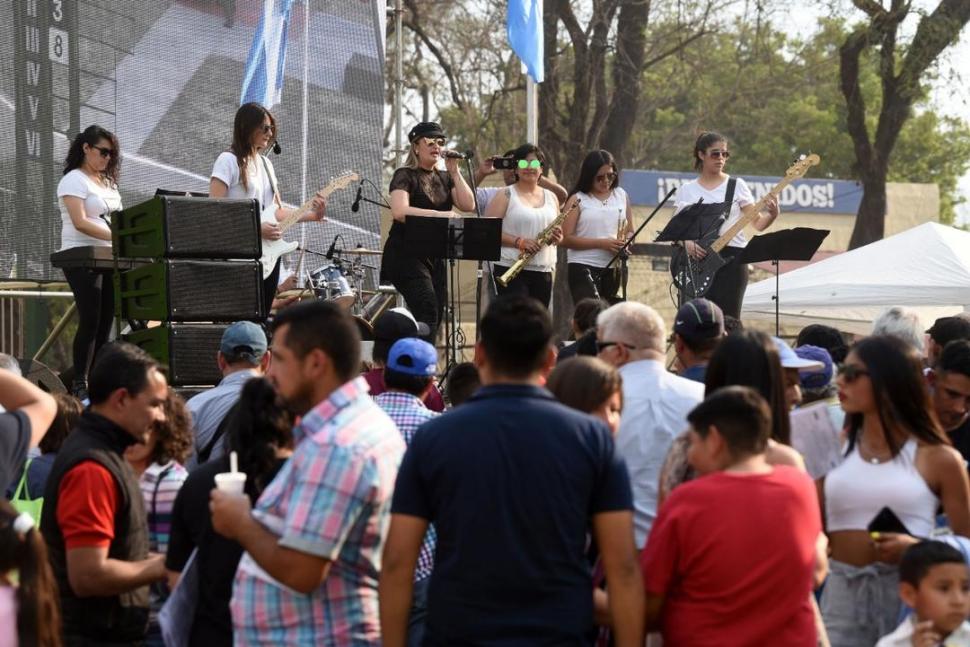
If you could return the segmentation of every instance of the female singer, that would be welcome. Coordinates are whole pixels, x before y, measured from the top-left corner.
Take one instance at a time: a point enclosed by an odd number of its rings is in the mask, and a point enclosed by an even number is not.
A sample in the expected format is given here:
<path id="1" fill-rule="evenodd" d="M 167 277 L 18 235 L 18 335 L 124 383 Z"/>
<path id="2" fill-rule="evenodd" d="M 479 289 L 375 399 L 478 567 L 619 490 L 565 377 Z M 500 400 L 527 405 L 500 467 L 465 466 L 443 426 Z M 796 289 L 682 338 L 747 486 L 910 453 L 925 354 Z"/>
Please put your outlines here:
<path id="1" fill-rule="evenodd" d="M 219 198 L 256 199 L 263 210 L 275 203 L 277 210 L 275 215 L 276 221 L 283 221 L 291 211 L 282 205 L 278 189 L 278 183 L 272 163 L 263 153 L 275 142 L 277 135 L 277 123 L 271 112 L 258 103 L 248 103 L 241 106 L 235 113 L 232 143 L 229 151 L 221 153 L 214 164 L 210 179 L 209 197 Z M 268 317 L 278 286 L 281 260 L 280 258 L 263 284 L 264 311 Z M 314 201 L 314 208 L 302 217 L 299 221 L 319 221 L 324 219 L 326 211 L 326 199 L 318 196 Z M 266 240 L 278 240 L 283 236 L 277 222 L 261 222 L 261 235 Z"/>
<path id="2" fill-rule="evenodd" d="M 716 132 L 704 132 L 696 139 L 693 153 L 695 170 L 701 171 L 698 178 L 683 185 L 677 191 L 675 213 L 699 202 L 706 205 L 723 205 L 722 212 L 729 211 L 729 215 L 719 228 L 718 235 L 723 234 L 740 219 L 742 212 L 748 215 L 755 202 L 752 193 L 743 179 L 737 178 L 731 205 L 725 205 L 730 176 L 723 171 L 730 154 L 726 138 Z M 746 265 L 735 260 L 747 243 L 742 230 L 719 253 L 729 262 L 718 271 L 709 290 L 704 296 L 719 305 L 725 315 L 738 318 L 748 278 Z M 759 213 L 753 222 L 754 229 L 762 231 L 771 225 L 780 213 L 778 201 L 769 195 L 765 203 L 767 211 Z M 706 256 L 707 251 L 695 241 L 686 241 L 685 246 L 688 255 L 698 260 Z"/>
<path id="3" fill-rule="evenodd" d="M 87 246 L 111 247 L 111 231 L 107 220 L 110 212 L 122 209 L 121 197 L 117 189 L 120 165 L 120 146 L 114 134 L 97 125 L 91 125 L 73 139 L 64 163 L 64 175 L 57 188 L 62 225 L 61 250 Z M 114 295 L 110 271 L 95 270 L 82 268 L 70 268 L 63 270 L 74 297 L 79 317 L 78 327 L 73 342 L 74 375 L 71 392 L 82 399 L 87 396 L 87 374 L 96 352 L 109 338 L 114 312 Z"/>
<path id="4" fill-rule="evenodd" d="M 512 156 L 516 161 L 515 177 L 517 181 L 498 193 L 489 203 L 484 216 L 503 218 L 501 260 L 494 265 L 493 272 L 496 278 L 501 276 L 525 253 L 536 253 L 533 257 L 506 287 L 497 285 L 498 294 L 523 294 L 535 298 L 548 307 L 551 300 L 554 268 L 556 263 L 556 252 L 552 245 L 542 246 L 536 240 L 539 233 L 555 220 L 559 213 L 559 200 L 553 192 L 538 185 L 545 162 L 544 155 L 539 147 L 531 144 L 525 144 L 514 150 Z M 562 239 L 562 229 L 557 227 L 553 235 L 552 244 L 558 244 Z"/>
<path id="5" fill-rule="evenodd" d="M 595 150 L 586 155 L 582 165 L 579 178 L 565 207 L 567 212 L 578 199 L 579 207 L 567 215 L 563 228 L 564 236 L 561 245 L 567 249 L 567 278 L 573 302 L 577 303 L 586 298 L 602 299 L 614 303 L 620 285 L 621 275 L 619 263 L 615 263 L 608 269 L 604 269 L 626 242 L 633 230 L 632 211 L 629 198 L 624 189 L 619 187 L 619 173 L 613 155 L 605 150 Z"/>
<path id="6" fill-rule="evenodd" d="M 390 199 L 393 222 L 383 252 L 380 281 L 392 283 L 404 298 L 415 319 L 428 325 L 430 332 L 425 339 L 434 344 L 438 325 L 441 320 L 447 295 L 445 267 L 443 259 L 418 256 L 407 250 L 405 240 L 405 216 L 458 217 L 452 207 L 467 211 L 475 211 L 474 196 L 458 168 L 458 158 L 445 158 L 445 172 L 437 169 L 438 161 L 444 157 L 445 136 L 439 124 L 432 122 L 420 122 L 408 134 L 410 147 L 405 166 L 396 170 L 390 183 Z"/>

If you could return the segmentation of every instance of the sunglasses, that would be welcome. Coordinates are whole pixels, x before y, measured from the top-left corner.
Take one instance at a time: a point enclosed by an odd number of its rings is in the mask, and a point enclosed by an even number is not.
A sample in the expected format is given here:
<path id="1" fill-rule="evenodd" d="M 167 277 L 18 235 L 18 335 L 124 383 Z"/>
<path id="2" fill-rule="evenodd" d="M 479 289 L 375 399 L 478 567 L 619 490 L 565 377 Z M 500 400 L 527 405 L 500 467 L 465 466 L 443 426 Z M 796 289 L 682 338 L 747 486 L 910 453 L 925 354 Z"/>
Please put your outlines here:
<path id="1" fill-rule="evenodd" d="M 435 138 L 431 138 L 425 137 L 423 139 L 425 144 L 430 146 L 431 145 L 436 145 L 439 147 L 443 147 L 446 143 L 446 139 L 442 137 Z"/>
<path id="2" fill-rule="evenodd" d="M 264 123 L 265 124 L 262 124 L 260 128 L 261 130 L 264 134 L 268 134 L 272 133 L 275 129 L 273 125 Z"/>
<path id="3" fill-rule="evenodd" d="M 846 364 L 838 367 L 838 375 L 842 377 L 846 383 L 852 383 L 860 377 L 870 375 L 869 371 L 862 367 L 852 364 Z"/>
<path id="4" fill-rule="evenodd" d="M 715 159 L 728 159 L 732 153 L 728 151 L 715 150 L 708 151 L 707 155 Z"/>
<path id="5" fill-rule="evenodd" d="M 519 169 L 534 169 L 536 170 L 542 168 L 542 162 L 539 160 L 531 160 L 531 161 L 522 159 L 524 160 L 518 160 L 517 165 Z"/>
<path id="6" fill-rule="evenodd" d="M 623 347 L 629 350 L 638 350 L 638 347 L 633 346 L 622 342 L 610 341 L 597 341 L 596 344 L 597 352 L 601 352 L 607 348 L 614 346 Z"/>
<path id="7" fill-rule="evenodd" d="M 113 156 L 115 152 L 111 148 L 107 148 L 98 146 L 91 146 L 92 149 L 97 150 L 102 158 L 107 158 Z"/>
<path id="8" fill-rule="evenodd" d="M 612 173 L 608 173 L 595 176 L 595 181 L 601 182 L 602 181 L 612 182 L 616 178 L 616 174 L 611 172 Z"/>

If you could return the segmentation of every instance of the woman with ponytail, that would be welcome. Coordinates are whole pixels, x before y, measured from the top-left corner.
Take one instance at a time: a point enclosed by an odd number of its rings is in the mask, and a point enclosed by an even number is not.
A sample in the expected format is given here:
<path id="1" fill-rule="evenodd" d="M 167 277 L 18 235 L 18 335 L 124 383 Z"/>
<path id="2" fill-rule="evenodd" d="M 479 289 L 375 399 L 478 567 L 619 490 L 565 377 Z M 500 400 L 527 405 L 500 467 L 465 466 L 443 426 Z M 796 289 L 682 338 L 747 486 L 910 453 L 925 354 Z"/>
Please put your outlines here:
<path id="1" fill-rule="evenodd" d="M 57 586 L 48 561 L 46 546 L 34 520 L 27 513 L 19 514 L 8 501 L 0 498 L 0 645 L 14 647 L 18 645 L 33 647 L 58 647 L 62 644 L 60 635 L 61 625 L 58 605 L 59 597 Z"/>
<path id="2" fill-rule="evenodd" d="M 209 494 L 215 487 L 215 474 L 230 471 L 230 460 L 227 456 L 209 461 L 192 471 L 177 496 L 173 510 L 171 532 L 166 560 L 170 587 L 174 586 L 193 550 L 197 549 L 196 560 L 199 589 L 190 643 L 212 647 L 232 645 L 232 622 L 229 610 L 233 578 L 243 551 L 239 544 L 213 531 L 209 509 Z M 292 452 L 292 417 L 282 406 L 273 387 L 265 378 L 254 378 L 245 384 L 238 403 L 229 411 L 228 432 L 229 450 L 236 452 L 240 471 L 247 475 L 245 490 L 253 504 Z"/>

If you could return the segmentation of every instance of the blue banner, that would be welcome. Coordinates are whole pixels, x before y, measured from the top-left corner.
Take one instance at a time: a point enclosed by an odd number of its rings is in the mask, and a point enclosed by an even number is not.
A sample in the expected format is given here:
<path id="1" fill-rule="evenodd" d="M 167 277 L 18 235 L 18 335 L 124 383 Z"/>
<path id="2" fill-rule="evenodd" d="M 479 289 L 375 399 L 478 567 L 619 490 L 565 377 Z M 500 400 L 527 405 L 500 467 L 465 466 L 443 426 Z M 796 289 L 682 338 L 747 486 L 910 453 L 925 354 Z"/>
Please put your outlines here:
<path id="1" fill-rule="evenodd" d="M 507 35 L 510 46 L 526 67 L 529 75 L 535 83 L 541 83 L 544 79 L 544 52 L 542 6 L 542 0 L 509 0 L 507 12 Z"/>
<path id="2" fill-rule="evenodd" d="M 240 103 L 256 102 L 269 109 L 280 102 L 284 77 L 287 31 L 293 0 L 264 0 L 262 13 L 254 35 L 246 66 L 240 97 Z"/>
<path id="3" fill-rule="evenodd" d="M 793 182 L 782 191 L 779 201 L 783 211 L 842 214 L 856 214 L 862 197 L 862 186 L 855 181 L 820 179 L 801 179 Z M 665 171 L 622 170 L 620 184 L 628 193 L 633 205 L 656 206 L 668 191 L 696 178 L 697 174 Z M 750 188 L 757 201 L 780 181 L 781 177 L 749 176 L 738 176 L 743 178 Z M 676 198 L 676 193 L 668 203 L 671 207 Z"/>

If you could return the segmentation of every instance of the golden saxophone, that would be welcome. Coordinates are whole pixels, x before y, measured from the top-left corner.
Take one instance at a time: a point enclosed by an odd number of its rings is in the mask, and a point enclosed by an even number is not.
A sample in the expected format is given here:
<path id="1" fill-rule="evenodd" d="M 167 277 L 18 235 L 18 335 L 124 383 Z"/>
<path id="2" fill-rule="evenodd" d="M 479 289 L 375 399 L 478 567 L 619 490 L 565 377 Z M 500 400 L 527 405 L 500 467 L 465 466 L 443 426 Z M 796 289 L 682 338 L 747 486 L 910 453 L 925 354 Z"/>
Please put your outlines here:
<path id="1" fill-rule="evenodd" d="M 579 206 L 579 200 L 577 199 L 570 208 L 562 212 L 545 228 L 540 232 L 536 239 L 539 245 L 539 249 L 534 252 L 522 252 L 519 257 L 511 267 L 502 275 L 496 280 L 501 286 L 506 287 L 522 270 L 527 263 L 540 251 L 549 244 L 551 239 L 553 230 L 562 225 L 568 214 Z"/>

